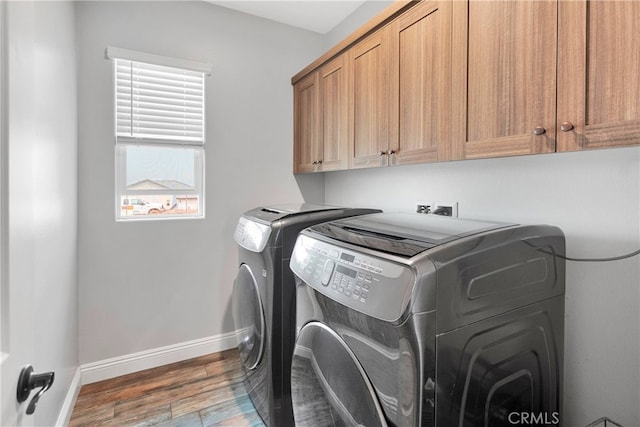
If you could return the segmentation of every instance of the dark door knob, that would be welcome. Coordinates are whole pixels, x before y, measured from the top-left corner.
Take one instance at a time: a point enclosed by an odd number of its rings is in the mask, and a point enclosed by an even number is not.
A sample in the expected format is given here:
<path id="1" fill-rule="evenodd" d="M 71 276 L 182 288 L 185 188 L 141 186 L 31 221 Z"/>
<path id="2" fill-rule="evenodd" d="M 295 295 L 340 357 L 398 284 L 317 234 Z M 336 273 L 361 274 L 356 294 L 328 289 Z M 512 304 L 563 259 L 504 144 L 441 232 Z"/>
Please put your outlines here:
<path id="1" fill-rule="evenodd" d="M 17 399 L 19 403 L 21 403 L 27 400 L 32 390 L 39 388 L 41 388 L 32 399 L 27 407 L 26 414 L 30 415 L 34 413 L 37 404 L 41 396 L 52 386 L 54 379 L 54 372 L 49 372 L 40 374 L 36 374 L 32 366 L 29 365 L 22 369 L 18 380 L 17 393 Z"/>
<path id="2" fill-rule="evenodd" d="M 567 121 L 566 121 L 562 123 L 560 127 L 561 131 L 566 132 L 571 131 L 574 127 L 572 123 Z"/>
<path id="3" fill-rule="evenodd" d="M 537 136 L 542 135 L 545 133 L 546 133 L 546 129 L 540 126 L 538 126 L 533 129 L 533 134 Z"/>

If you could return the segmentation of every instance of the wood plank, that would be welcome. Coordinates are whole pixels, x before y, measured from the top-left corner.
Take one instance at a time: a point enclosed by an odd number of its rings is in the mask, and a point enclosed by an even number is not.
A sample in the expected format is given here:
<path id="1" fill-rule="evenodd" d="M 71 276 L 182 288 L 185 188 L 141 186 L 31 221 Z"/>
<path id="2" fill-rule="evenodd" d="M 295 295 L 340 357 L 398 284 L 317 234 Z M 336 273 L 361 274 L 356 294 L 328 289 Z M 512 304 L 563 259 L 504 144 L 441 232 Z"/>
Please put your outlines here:
<path id="1" fill-rule="evenodd" d="M 257 414 L 248 415 L 244 414 L 230 418 L 226 419 L 218 423 L 212 424 L 205 424 L 207 427 L 212 426 L 245 427 L 264 427 L 264 424 Z"/>
<path id="2" fill-rule="evenodd" d="M 238 356 L 230 359 L 226 359 L 219 361 L 208 363 L 204 366 L 208 376 L 230 375 L 235 376 L 242 371 L 242 366 Z"/>
<path id="3" fill-rule="evenodd" d="M 245 418 L 251 418 L 253 405 L 248 395 L 240 393 L 234 400 L 230 400 L 204 409 L 199 412 L 204 425 L 219 425 L 227 419 L 236 419 L 239 421 L 250 421 Z M 258 422 L 259 420 L 261 425 L 262 423 L 258 416 Z"/>
<path id="4" fill-rule="evenodd" d="M 93 425 L 100 422 L 105 422 L 113 419 L 115 412 L 115 402 L 92 405 L 82 409 L 75 407 L 68 427 L 77 427 L 90 424 Z"/>
<path id="5" fill-rule="evenodd" d="M 221 352 L 215 353 L 174 363 L 129 374 L 110 379 L 88 384 L 82 386 L 79 395 L 80 396 L 128 386 L 150 378 L 156 378 L 163 375 L 168 372 L 186 369 L 229 358 L 234 358 L 234 352 L 238 351 L 234 349 Z"/>
<path id="6" fill-rule="evenodd" d="M 171 408 L 173 417 L 177 417 L 190 412 L 200 411 L 206 408 L 218 405 L 225 405 L 233 404 L 238 396 L 246 395 L 246 391 L 243 384 L 239 382 L 228 384 L 224 387 L 217 387 L 216 389 L 193 395 L 186 398 L 175 401 L 171 404 Z"/>
<path id="7" fill-rule="evenodd" d="M 169 420 L 159 424 L 157 427 L 199 427 L 204 426 L 200 415 L 198 412 L 194 412 L 175 418 Z"/>
<path id="8" fill-rule="evenodd" d="M 248 397 L 242 383 L 244 376 L 237 350 L 233 350 L 205 356 L 108 380 L 96 385 L 83 386 L 78 402 L 74 409 L 69 425 L 73 427 L 84 426 L 139 426 L 158 425 L 166 427 L 175 427 L 182 426 L 197 427 L 203 425 L 200 410 L 208 421 L 205 425 L 264 426 Z"/>
<path id="9" fill-rule="evenodd" d="M 115 410 L 116 415 L 126 412 L 134 412 L 146 407 L 154 405 L 161 405 L 174 402 L 182 399 L 198 395 L 204 392 L 209 392 L 216 393 L 220 390 L 230 387 L 241 382 L 243 377 L 242 372 L 238 371 L 234 373 L 229 373 L 220 376 L 208 377 L 202 380 L 165 389 L 159 390 L 154 393 L 138 397 L 133 399 L 117 402 Z M 181 412 L 180 416 L 187 412 Z"/>
<path id="10" fill-rule="evenodd" d="M 110 390 L 106 390 L 102 392 L 88 395 L 79 396 L 75 407 L 81 410 L 89 405 L 133 399 L 140 396 L 145 396 L 157 390 L 164 389 L 176 384 L 187 383 L 192 383 L 193 381 L 207 377 L 207 372 L 202 365 L 197 367 L 189 368 L 166 372 L 160 376 L 153 378 L 149 378 L 145 376 L 142 380 L 136 383 L 118 386 Z"/>
<path id="11" fill-rule="evenodd" d="M 147 408 L 143 411 L 139 411 L 134 413 L 124 413 L 119 415 L 117 414 L 109 423 L 103 424 L 110 426 L 135 426 L 140 427 L 156 425 L 162 422 L 165 422 L 171 420 L 171 414 L 170 405 L 167 404 L 162 406 Z"/>

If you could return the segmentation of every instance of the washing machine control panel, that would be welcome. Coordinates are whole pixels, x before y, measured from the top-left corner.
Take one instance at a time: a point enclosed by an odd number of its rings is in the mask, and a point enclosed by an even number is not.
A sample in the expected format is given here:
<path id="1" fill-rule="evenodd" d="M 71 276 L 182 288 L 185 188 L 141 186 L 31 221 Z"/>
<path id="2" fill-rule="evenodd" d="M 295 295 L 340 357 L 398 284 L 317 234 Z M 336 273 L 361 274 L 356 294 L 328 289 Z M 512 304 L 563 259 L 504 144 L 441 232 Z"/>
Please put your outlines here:
<path id="1" fill-rule="evenodd" d="M 308 285 L 325 295 L 341 303 L 371 316 L 389 321 L 397 320 L 406 309 L 415 281 L 415 275 L 410 267 L 332 244 L 301 234 L 296 243 L 290 263 L 291 270 Z"/>

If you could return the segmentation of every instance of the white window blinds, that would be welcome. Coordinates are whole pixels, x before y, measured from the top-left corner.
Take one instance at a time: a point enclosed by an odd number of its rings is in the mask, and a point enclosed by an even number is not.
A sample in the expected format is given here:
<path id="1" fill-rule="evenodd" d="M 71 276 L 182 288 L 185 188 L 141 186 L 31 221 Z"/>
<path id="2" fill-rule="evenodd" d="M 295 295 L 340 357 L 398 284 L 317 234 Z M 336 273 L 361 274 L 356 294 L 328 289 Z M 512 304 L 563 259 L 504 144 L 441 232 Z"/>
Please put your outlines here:
<path id="1" fill-rule="evenodd" d="M 130 141 L 134 139 L 154 140 L 160 142 L 200 145 L 204 144 L 204 76 L 203 72 L 114 58 L 116 82 L 116 137 L 118 141 Z"/>

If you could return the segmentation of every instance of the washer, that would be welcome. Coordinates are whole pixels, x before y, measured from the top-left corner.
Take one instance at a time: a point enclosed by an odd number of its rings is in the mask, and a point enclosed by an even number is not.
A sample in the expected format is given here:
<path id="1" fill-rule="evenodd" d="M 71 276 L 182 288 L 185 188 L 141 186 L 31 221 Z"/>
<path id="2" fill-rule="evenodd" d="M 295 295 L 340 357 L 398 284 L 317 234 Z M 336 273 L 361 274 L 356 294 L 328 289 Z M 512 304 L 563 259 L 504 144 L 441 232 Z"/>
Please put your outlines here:
<path id="1" fill-rule="evenodd" d="M 289 265 L 297 277 L 297 333 L 291 375 L 294 416 L 296 426 L 492 426 L 510 426 L 527 416 L 557 424 L 561 418 L 565 272 L 565 248 L 564 234 L 555 226 L 527 226 L 447 218 L 435 215 L 383 213 L 315 225 L 300 233 Z"/>
<path id="2" fill-rule="evenodd" d="M 253 403 L 264 422 L 269 426 L 291 426 L 293 422 L 290 394 L 290 366 L 295 336 L 295 280 L 289 268 L 289 261 L 298 233 L 308 226 L 326 221 L 382 211 L 373 209 L 360 209 L 308 204 L 259 207 L 244 213 L 238 221 L 234 237 L 239 246 L 239 269 L 234 285 L 232 300 L 232 312 L 235 325 L 241 362 L 245 372 L 244 384 Z"/>

